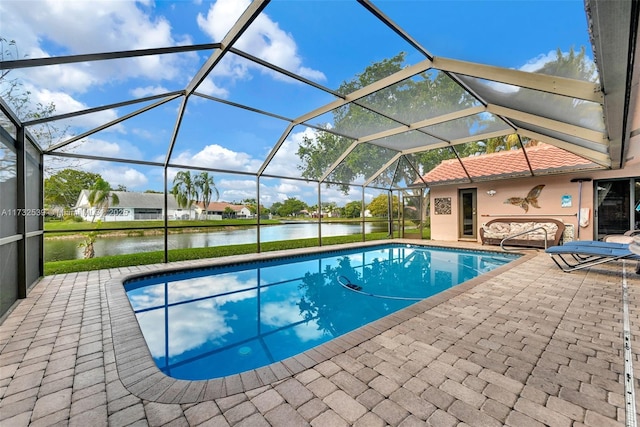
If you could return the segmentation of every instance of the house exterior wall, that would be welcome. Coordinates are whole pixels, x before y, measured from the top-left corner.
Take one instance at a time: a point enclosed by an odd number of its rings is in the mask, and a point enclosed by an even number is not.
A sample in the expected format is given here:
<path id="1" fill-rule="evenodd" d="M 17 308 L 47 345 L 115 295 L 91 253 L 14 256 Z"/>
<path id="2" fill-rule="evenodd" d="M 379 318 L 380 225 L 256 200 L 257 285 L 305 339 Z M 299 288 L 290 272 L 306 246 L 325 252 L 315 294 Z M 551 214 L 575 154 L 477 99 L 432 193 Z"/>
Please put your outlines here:
<path id="1" fill-rule="evenodd" d="M 147 213 L 140 215 L 143 217 L 139 218 L 136 215 L 139 209 L 134 207 L 114 206 L 107 209 L 106 215 L 102 218 L 102 209 L 99 209 L 94 219 L 94 208 L 86 207 L 79 207 L 75 209 L 75 214 L 83 218 L 84 221 L 100 220 L 104 222 L 131 221 L 138 220 L 154 220 L 163 219 L 162 212 L 161 212 L 156 215 L 152 215 Z M 169 209 L 169 219 L 178 219 L 180 216 L 175 210 Z M 185 210 L 184 214 L 188 214 Z"/>
<path id="2" fill-rule="evenodd" d="M 162 212 L 165 210 L 156 206 L 132 206 L 122 203 L 108 208 L 105 216 L 103 218 L 101 208 L 97 208 L 97 213 L 94 217 L 95 208 L 90 207 L 88 199 L 88 191 L 83 191 L 79 196 L 76 206 L 74 210 L 75 215 L 80 217 L 86 221 L 99 220 L 108 222 L 142 220 L 163 219 Z M 169 219 L 175 219 L 179 217 L 178 210 L 170 208 L 168 210 Z M 157 215 L 150 213 L 150 211 L 158 211 Z M 188 212 L 184 211 L 185 215 Z M 130 193 L 135 195 L 136 193 Z"/>
<path id="3" fill-rule="evenodd" d="M 555 218 L 573 226 L 575 241 L 578 236 L 579 183 L 570 181 L 575 178 L 589 178 L 593 181 L 582 183 L 581 198 L 581 208 L 589 208 L 588 226 L 580 228 L 580 240 L 591 240 L 595 238 L 596 232 L 594 225 L 594 180 L 640 177 L 640 142 L 636 141 L 629 149 L 628 160 L 623 170 L 591 171 L 577 173 L 471 183 L 467 184 L 447 185 L 430 187 L 431 240 L 454 241 L 459 240 L 458 219 L 459 213 L 458 190 L 474 188 L 477 190 L 477 229 L 490 220 L 499 217 L 535 217 L 543 214 L 545 218 Z M 530 206 L 527 213 L 520 207 L 505 203 L 505 200 L 512 197 L 525 197 L 531 189 L 538 185 L 545 185 L 538 199 L 539 209 Z M 451 198 L 451 214 L 435 214 L 435 202 L 437 198 Z M 561 202 L 566 199 L 571 198 L 571 206 L 563 207 Z M 486 193 L 491 190 L 497 192 L 492 197 Z"/>
<path id="4" fill-rule="evenodd" d="M 239 211 L 238 210 L 237 215 L 240 217 L 248 218 L 252 216 L 251 212 L 248 208 L 244 207 Z"/>

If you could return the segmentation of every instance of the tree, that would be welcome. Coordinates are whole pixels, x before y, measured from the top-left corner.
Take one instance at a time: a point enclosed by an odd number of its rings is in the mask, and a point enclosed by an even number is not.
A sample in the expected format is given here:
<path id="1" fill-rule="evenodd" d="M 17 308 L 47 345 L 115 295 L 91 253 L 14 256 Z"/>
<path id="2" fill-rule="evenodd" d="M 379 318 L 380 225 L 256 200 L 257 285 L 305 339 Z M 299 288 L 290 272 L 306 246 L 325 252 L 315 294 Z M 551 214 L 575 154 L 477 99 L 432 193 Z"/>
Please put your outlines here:
<path id="1" fill-rule="evenodd" d="M 95 253 L 94 244 L 98 237 L 98 233 L 97 229 L 101 227 L 101 222 L 102 221 L 98 220 L 96 225 L 95 230 L 87 233 L 83 233 L 84 239 L 80 244 L 79 242 L 78 247 L 83 248 L 83 255 L 84 259 L 90 259 L 95 257 Z"/>
<path id="2" fill-rule="evenodd" d="M 359 104 L 367 106 L 403 121 L 411 120 L 415 121 L 472 106 L 475 100 L 443 72 L 428 71 L 421 74 L 422 79 L 408 79 L 388 88 L 365 97 Z M 302 177 L 318 180 L 354 140 L 329 131 L 329 127 L 325 126 L 326 131 L 318 131 L 314 138 L 305 137 L 300 145 L 297 153 L 301 160 Z M 359 144 L 328 177 L 327 181 L 336 182 L 345 195 L 349 190 L 349 185 L 358 175 L 369 179 L 383 163 L 378 160 L 390 159 L 397 151 L 369 144 Z M 354 104 L 347 104 L 333 111 L 333 130 L 342 134 L 360 135 L 364 131 L 379 128 L 381 117 L 370 110 Z M 405 53 L 401 52 L 396 56 L 371 65 L 350 81 L 343 82 L 337 91 L 345 95 L 399 71 L 404 68 Z M 416 178 L 415 168 L 403 162 L 396 172 L 393 167 L 376 179 L 379 185 L 390 185 L 393 179 L 411 182 Z M 425 138 L 419 132 L 413 132 L 413 138 Z M 460 124 L 441 124 L 442 129 Z M 414 155 L 413 159 L 421 163 L 422 157 Z M 455 156 L 448 148 L 445 152 L 449 156 Z"/>
<path id="3" fill-rule="evenodd" d="M 219 198 L 219 192 L 215 184 L 214 177 L 210 176 L 208 172 L 202 172 L 194 176 L 194 184 L 196 188 L 196 191 L 203 203 L 204 210 L 205 214 L 205 220 L 207 217 L 208 207 L 211 201 L 212 196 L 215 192 L 215 196 L 216 202 Z"/>
<path id="4" fill-rule="evenodd" d="M 119 199 L 117 195 L 112 193 L 110 185 L 108 182 L 99 177 L 91 188 L 88 198 L 89 207 L 93 208 L 93 212 L 92 223 L 95 219 L 99 210 L 101 214 L 101 218 L 105 216 L 111 203 L 114 206 L 119 204 Z"/>
<path id="5" fill-rule="evenodd" d="M 279 210 L 282 208 L 283 204 L 282 202 L 274 202 L 271 206 L 270 210 L 273 214 L 278 215 L 279 215 Z"/>
<path id="6" fill-rule="evenodd" d="M 334 215 L 338 210 L 337 206 L 335 202 L 328 202 L 321 205 L 323 205 L 323 209 L 322 210 L 327 213 L 329 217 L 333 217 Z"/>
<path id="7" fill-rule="evenodd" d="M 56 173 L 45 179 L 44 184 L 44 201 L 47 206 L 58 206 L 66 208 L 71 208 L 75 205 L 82 190 L 92 188 L 96 181 L 102 177 L 98 174 L 67 168 Z"/>
<path id="8" fill-rule="evenodd" d="M 301 211 L 308 208 L 307 207 L 306 203 L 295 198 L 289 198 L 284 201 L 277 211 L 277 215 L 284 217 L 289 216 L 293 216 L 297 214 Z"/>
<path id="9" fill-rule="evenodd" d="M 46 104 L 34 102 L 31 92 L 26 89 L 22 81 L 17 78 L 10 78 L 11 69 L 6 70 L 0 70 L 0 96 L 12 109 L 23 122 L 51 117 L 56 112 L 56 107 L 53 102 Z M 47 122 L 29 127 L 29 132 L 34 137 L 36 144 L 45 149 L 62 141 L 68 134 L 68 127 L 60 128 L 53 122 Z M 63 168 L 80 166 L 79 160 L 62 159 L 58 157 L 48 157 L 48 161 L 44 165 L 45 175 L 50 175 Z M 17 59 L 21 57 L 17 44 L 14 40 L 10 40 L 0 37 L 0 61 Z M 65 151 L 64 147 L 61 151 Z"/>
<path id="10" fill-rule="evenodd" d="M 333 124 L 317 124 L 323 130 L 317 131 L 313 137 L 304 137 L 297 152 L 301 162 L 300 169 L 303 177 L 316 180 L 322 177 L 354 140 L 343 135 L 360 136 L 380 127 L 380 123 L 385 119 L 371 110 L 380 111 L 400 122 L 409 123 L 463 109 L 476 105 L 478 101 L 445 73 L 435 70 L 430 70 L 419 75 L 419 79 L 411 78 L 388 87 L 358 100 L 358 105 L 350 103 L 333 110 Z M 378 186 L 390 187 L 394 182 L 415 182 L 417 169 L 425 174 L 444 160 L 488 153 L 519 147 L 517 134 L 448 147 L 435 149 L 403 156 L 409 161 L 403 161 L 381 173 L 373 182 Z M 379 160 L 390 159 L 397 151 L 362 142 L 329 175 L 326 180 L 335 184 L 346 194 L 349 189 L 349 184 L 359 177 L 370 179 L 383 163 Z M 597 78 L 595 66 L 586 56 L 585 49 L 581 48 L 580 53 L 571 49 L 568 54 L 563 54 L 559 48 L 555 59 L 543 65 L 537 72 L 551 75 L 591 81 Z M 348 94 L 403 69 L 405 56 L 402 52 L 395 56 L 373 64 L 349 81 L 343 82 L 337 91 L 343 94 Z M 596 103 L 576 100 L 547 93 L 536 93 L 535 101 L 537 105 L 569 111 L 580 120 L 601 120 L 601 113 Z M 455 129 L 466 124 L 479 133 L 497 119 L 489 115 L 483 116 L 475 115 L 437 124 L 437 135 L 456 134 Z M 531 101 L 531 90 L 518 89 L 510 102 L 516 105 L 528 105 Z M 405 134 L 402 138 L 415 138 L 415 147 L 424 144 L 425 134 L 416 131 Z M 536 141 L 522 141 L 526 145 L 535 145 Z"/>
<path id="11" fill-rule="evenodd" d="M 248 199 L 244 199 L 241 203 L 249 209 L 252 215 L 255 215 L 257 212 L 257 203 L 255 198 L 249 198 Z M 265 208 L 262 206 L 260 206 L 261 211 L 264 215 Z"/>
<path id="12" fill-rule="evenodd" d="M 175 198 L 177 203 L 180 208 L 185 208 L 189 210 L 189 218 L 191 218 L 191 213 L 190 211 L 193 204 L 197 199 L 198 196 L 197 187 L 190 171 L 179 171 L 176 175 L 173 181 L 172 193 Z"/>
<path id="13" fill-rule="evenodd" d="M 95 252 L 94 245 L 97 238 L 97 231 L 91 231 L 93 232 L 84 233 L 84 240 L 78 244 L 78 247 L 83 248 L 83 259 L 90 259 L 95 257 Z"/>
<path id="14" fill-rule="evenodd" d="M 356 218 L 361 216 L 362 210 L 362 203 L 359 201 L 352 201 L 348 203 L 347 203 L 344 208 L 344 216 L 348 218 Z"/>
<path id="15" fill-rule="evenodd" d="M 235 218 L 236 214 L 235 210 L 234 210 L 230 207 L 228 206 L 224 208 L 223 215 L 226 218 Z"/>
<path id="16" fill-rule="evenodd" d="M 586 50 L 583 45 L 577 53 L 571 46 L 569 53 L 564 55 L 559 47 L 556 51 L 556 58 L 552 61 L 547 62 L 536 72 L 544 74 L 588 81 L 593 82 L 597 82 L 597 70 L 594 62 L 588 59 L 586 55 Z"/>
<path id="17" fill-rule="evenodd" d="M 372 216 L 379 217 L 388 217 L 388 196 L 385 194 L 381 194 L 373 199 L 367 206 L 367 208 L 370 212 Z M 398 213 L 399 203 L 398 197 L 394 195 L 392 201 L 393 199 L 392 208 L 392 216 L 396 217 Z"/>

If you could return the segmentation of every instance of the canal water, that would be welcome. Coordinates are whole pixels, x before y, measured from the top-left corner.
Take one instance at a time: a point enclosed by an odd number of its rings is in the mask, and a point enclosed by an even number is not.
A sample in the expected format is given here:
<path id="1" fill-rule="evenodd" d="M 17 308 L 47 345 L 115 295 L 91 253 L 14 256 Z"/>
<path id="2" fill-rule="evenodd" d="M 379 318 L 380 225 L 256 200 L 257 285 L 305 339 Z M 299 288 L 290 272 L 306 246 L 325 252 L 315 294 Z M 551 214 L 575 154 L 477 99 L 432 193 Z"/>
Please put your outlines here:
<path id="1" fill-rule="evenodd" d="M 222 227 L 205 232 L 174 234 L 168 236 L 169 249 L 199 248 L 252 243 L 257 243 L 257 227 L 241 228 L 229 230 Z M 99 237 L 94 244 L 95 257 L 144 252 L 159 251 L 164 249 L 164 235 L 155 236 L 133 236 Z M 311 238 L 318 237 L 318 223 L 296 223 L 289 224 L 261 226 L 260 238 L 261 242 Z M 44 239 L 44 254 L 45 262 L 64 260 L 81 259 L 83 255 L 83 248 L 77 247 L 84 239 Z M 361 234 L 361 224 L 347 223 L 322 223 L 322 237 Z M 365 223 L 365 233 L 386 231 L 386 224 L 382 223 L 377 224 Z"/>

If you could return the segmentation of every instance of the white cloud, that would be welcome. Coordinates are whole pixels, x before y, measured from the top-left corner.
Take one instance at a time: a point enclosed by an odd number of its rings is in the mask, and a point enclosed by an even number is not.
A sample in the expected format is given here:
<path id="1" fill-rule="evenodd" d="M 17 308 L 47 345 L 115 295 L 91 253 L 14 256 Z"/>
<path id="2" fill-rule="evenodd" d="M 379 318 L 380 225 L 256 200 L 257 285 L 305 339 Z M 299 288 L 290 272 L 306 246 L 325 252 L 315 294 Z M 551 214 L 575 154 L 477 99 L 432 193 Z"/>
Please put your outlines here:
<path id="1" fill-rule="evenodd" d="M 114 188 L 120 185 L 124 185 L 129 190 L 143 189 L 148 183 L 148 179 L 146 175 L 135 169 L 128 167 L 117 167 L 110 169 L 105 169 L 98 172 Z"/>
<path id="2" fill-rule="evenodd" d="M 304 137 L 315 139 L 315 131 L 310 128 L 305 128 L 305 130 L 297 133 L 291 133 L 283 143 L 278 151 L 265 170 L 265 172 L 272 175 L 288 176 L 299 177 L 301 161 L 297 153 L 298 149 Z"/>
<path id="3" fill-rule="evenodd" d="M 304 316 L 300 314 L 300 310 L 297 304 L 299 297 L 298 295 L 291 295 L 288 299 L 264 304 L 261 310 L 261 321 L 266 325 L 278 328 L 285 327 L 304 320 Z M 316 320 L 312 320 L 293 327 L 295 333 L 302 342 L 319 339 L 324 335 L 324 331 L 319 327 Z"/>
<path id="4" fill-rule="evenodd" d="M 556 60 L 557 56 L 556 51 L 551 51 L 545 54 L 541 54 L 535 57 L 528 60 L 526 64 L 520 67 L 519 70 L 529 72 L 536 72 L 540 70 L 546 63 L 551 62 Z"/>
<path id="5" fill-rule="evenodd" d="M 189 36 L 173 35 L 171 25 L 166 18 L 153 15 L 153 4 L 130 1 L 104 1 L 42 0 L 34 7 L 34 2 L 10 1 L 0 3 L 0 15 L 12 17 L 3 21 L 3 37 L 17 40 L 20 51 L 33 58 L 50 56 L 48 49 L 50 45 L 56 45 L 67 54 L 79 54 L 128 50 L 179 45 L 191 42 Z M 40 88 L 52 90 L 63 90 L 73 93 L 82 93 L 97 85 L 101 85 L 134 77 L 142 77 L 156 81 L 164 79 L 185 79 L 183 64 L 192 64 L 197 55 L 192 53 L 152 56 L 125 59 L 50 66 L 31 69 L 22 73 L 22 78 L 38 83 Z"/>
<path id="6" fill-rule="evenodd" d="M 155 7 L 153 1 L 99 1 L 43 0 L 38 2 L 12 1 L 0 2 L 0 16 L 12 18 L 2 20 L 2 37 L 16 41 L 17 51 L 11 55 L 17 58 L 44 58 L 54 55 L 71 55 L 180 45 L 192 42 L 188 36 L 173 34 L 171 25 L 166 18 L 154 15 Z M 198 62 L 196 52 L 176 54 L 47 66 L 15 70 L 10 73 L 10 78 L 19 80 L 30 94 L 31 110 L 38 103 L 55 105 L 55 114 L 62 114 L 100 105 L 100 101 L 95 101 L 94 94 L 101 100 L 104 93 L 117 94 L 120 89 L 137 96 L 167 92 L 165 85 L 156 82 L 170 80 L 179 85 L 185 84 L 196 69 Z M 114 120 L 117 116 L 115 109 L 89 114 L 60 122 L 59 129 L 69 125 L 71 132 L 77 125 L 81 132 Z M 150 84 L 134 89 L 117 87 L 137 78 L 146 79 Z M 124 124 L 119 124 L 104 130 L 108 132 L 124 132 Z M 123 92 L 115 101 L 127 100 Z"/>
<path id="7" fill-rule="evenodd" d="M 215 182 L 220 192 L 220 200 L 232 202 L 232 201 L 239 202 L 246 199 L 256 199 L 256 180 L 244 179 L 235 180 L 224 179 Z"/>
<path id="8" fill-rule="evenodd" d="M 278 24 L 271 19 L 263 12 L 244 33 L 233 46 L 237 48 L 280 67 L 294 72 L 308 78 L 325 81 L 327 77 L 321 72 L 302 65 L 302 59 L 298 52 L 297 45 L 292 35 L 281 29 Z M 217 0 L 210 8 L 206 17 L 199 13 L 197 20 L 198 26 L 216 42 L 220 42 L 251 2 L 247 0 Z M 255 67 L 250 63 L 235 60 L 228 64 L 227 75 L 244 76 L 246 71 L 244 67 Z M 269 72 L 274 76 L 282 78 L 276 74 Z"/>
<path id="9" fill-rule="evenodd" d="M 322 203 L 331 202 L 336 203 L 337 206 L 343 206 L 347 203 L 351 201 L 356 201 L 361 202 L 362 194 L 362 188 L 354 186 L 350 187 L 346 195 L 339 189 L 333 186 L 328 188 L 325 186 L 323 186 L 322 191 Z M 365 194 L 365 204 L 367 198 Z"/>
<path id="10" fill-rule="evenodd" d="M 158 95 L 166 93 L 170 91 L 164 87 L 160 85 L 152 86 L 138 87 L 131 90 L 130 92 L 133 96 L 137 98 L 141 98 L 147 96 Z"/>
<path id="11" fill-rule="evenodd" d="M 247 153 L 234 151 L 216 144 L 210 144 L 195 154 L 190 151 L 184 151 L 173 155 L 171 163 L 188 166 L 197 166 L 257 173 L 263 162 Z M 283 201 L 289 198 L 294 197 L 312 204 L 317 203 L 317 184 L 300 181 L 272 179 L 261 179 L 260 192 L 260 202 L 268 207 L 276 201 Z M 296 153 L 303 136 L 314 137 L 314 131 L 307 127 L 304 131 L 290 134 L 266 170 L 266 174 L 297 177 L 299 171 L 297 166 L 301 161 Z M 256 198 L 256 181 L 249 179 L 224 179 L 215 181 L 222 201 L 238 201 Z M 168 171 L 168 179 L 170 183 L 179 169 L 171 167 Z M 340 197 L 345 198 L 338 191 L 327 200 L 338 202 Z M 158 157 L 155 161 L 164 161 L 164 157 Z"/>
<path id="12" fill-rule="evenodd" d="M 557 61 L 557 51 L 553 50 L 547 53 L 543 53 L 529 59 L 524 65 L 521 66 L 516 70 L 534 73 L 540 72 L 541 69 L 548 63 Z M 486 84 L 492 89 L 498 92 L 508 94 L 516 92 L 521 89 L 520 87 L 498 82 L 488 81 Z M 568 55 L 568 52 L 562 52 L 563 57 L 564 56 Z M 585 58 L 587 61 L 592 62 L 590 58 Z M 592 77 L 597 79 L 597 74 Z"/>
<path id="13" fill-rule="evenodd" d="M 61 151 L 69 151 L 75 153 L 87 154 L 97 156 L 125 159 L 143 159 L 143 155 L 139 148 L 126 141 L 121 141 L 115 142 L 93 137 L 89 137 L 78 141 L 77 141 L 64 147 Z"/>
<path id="14" fill-rule="evenodd" d="M 169 357 L 175 357 L 189 350 L 196 348 L 209 341 L 217 340 L 234 331 L 227 325 L 223 311 L 209 309 L 206 303 L 195 303 L 172 308 L 171 320 L 168 324 L 168 332 L 170 339 L 168 345 Z M 153 357 L 165 357 L 165 329 L 157 326 L 165 323 L 164 310 L 149 311 L 137 315 L 138 321 L 145 337 L 146 342 Z"/>
<path id="15" fill-rule="evenodd" d="M 227 98 L 229 95 L 229 91 L 216 85 L 211 78 L 212 77 L 208 77 L 196 88 L 197 92 L 207 95 L 222 98 Z"/>
<path id="16" fill-rule="evenodd" d="M 131 130 L 131 134 L 133 134 L 143 139 L 154 141 L 158 138 L 157 134 L 146 129 L 144 129 L 135 128 Z"/>
<path id="17" fill-rule="evenodd" d="M 28 83 L 24 84 L 24 90 L 30 92 L 27 104 L 23 107 L 24 111 L 39 111 L 38 105 L 46 106 L 53 105 L 55 109 L 53 115 L 60 115 L 72 112 L 80 111 L 89 108 L 85 103 L 79 101 L 71 96 L 67 93 L 60 91 L 53 91 L 46 89 L 39 89 Z M 118 116 L 117 111 L 113 109 L 109 109 L 89 114 L 81 115 L 68 119 L 52 122 L 55 127 L 62 131 L 69 133 L 73 133 L 74 128 L 81 129 L 79 133 L 104 124 L 116 119 Z M 110 132 L 116 131 L 123 132 L 124 128 L 120 123 L 106 129 Z M 64 139 L 68 138 L 73 135 L 67 135 Z M 41 141 L 43 144 L 47 141 Z"/>
<path id="18" fill-rule="evenodd" d="M 256 172 L 262 163 L 262 162 L 254 158 L 249 154 L 241 152 L 236 152 L 216 144 L 212 144 L 206 146 L 200 151 L 193 155 L 188 151 L 182 152 L 172 158 L 172 163 L 184 165 L 189 165 L 241 171 L 252 172 Z"/>
<path id="19" fill-rule="evenodd" d="M 171 321 L 168 325 L 169 329 L 169 356 L 177 356 L 187 351 L 198 347 L 208 341 L 219 341 L 234 331 L 227 323 L 227 320 L 235 317 L 222 310 L 226 302 L 235 302 L 250 298 L 255 298 L 256 290 L 251 290 L 182 305 L 171 307 Z M 213 284 L 210 277 L 198 278 L 171 283 L 170 294 L 170 302 L 185 301 L 240 289 L 245 289 L 256 286 L 255 276 L 251 279 L 241 278 L 239 274 L 225 274 L 217 277 Z M 150 350 L 154 357 L 161 357 L 165 355 L 164 342 L 164 329 L 157 326 L 164 324 L 164 309 L 160 309 L 138 314 L 137 316 Z M 149 286 L 130 295 L 130 299 L 135 309 L 146 307 L 162 307 L 164 303 L 164 286 Z"/>
<path id="20" fill-rule="evenodd" d="M 276 190 L 280 193 L 288 193 L 286 194 L 296 193 L 300 191 L 300 187 L 296 184 L 294 184 L 287 182 L 283 182 L 285 183 L 280 183 L 276 188 Z"/>

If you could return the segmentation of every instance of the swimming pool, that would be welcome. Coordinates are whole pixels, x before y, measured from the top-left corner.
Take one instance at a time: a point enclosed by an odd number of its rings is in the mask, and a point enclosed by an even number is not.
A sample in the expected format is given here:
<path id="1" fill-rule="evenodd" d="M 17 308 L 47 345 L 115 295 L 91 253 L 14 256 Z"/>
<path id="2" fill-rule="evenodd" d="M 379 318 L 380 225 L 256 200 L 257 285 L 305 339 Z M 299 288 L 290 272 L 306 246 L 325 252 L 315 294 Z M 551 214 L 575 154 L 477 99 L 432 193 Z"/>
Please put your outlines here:
<path id="1" fill-rule="evenodd" d="M 152 356 L 159 369 L 171 377 L 192 380 L 217 378 L 261 367 L 295 355 L 500 266 L 519 256 L 511 254 L 392 244 L 309 255 L 168 273 L 125 281 L 125 289 Z"/>

